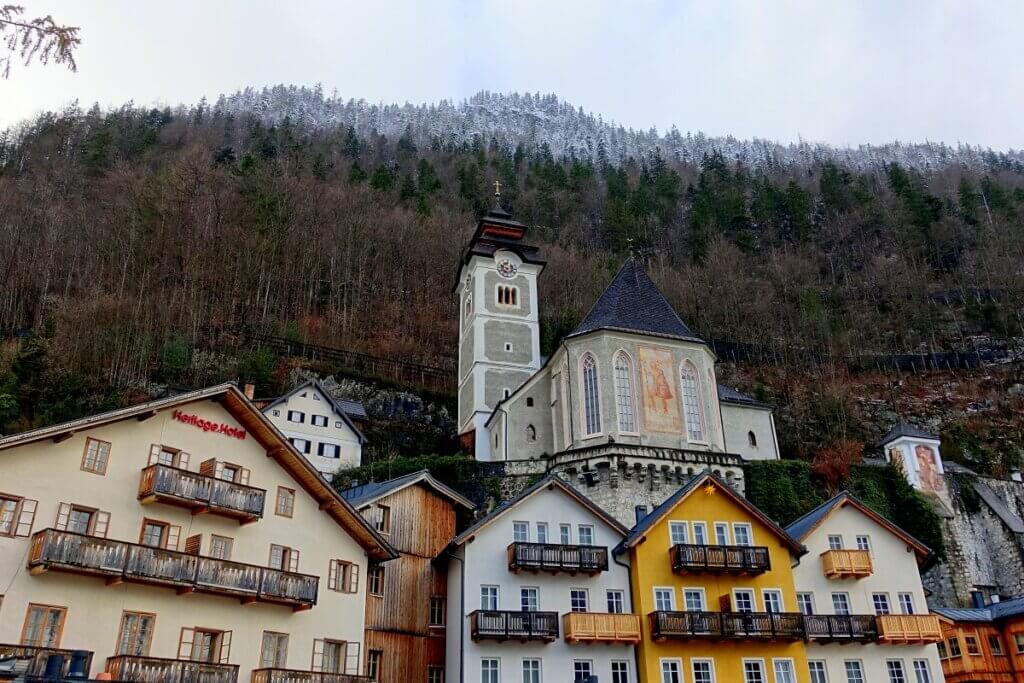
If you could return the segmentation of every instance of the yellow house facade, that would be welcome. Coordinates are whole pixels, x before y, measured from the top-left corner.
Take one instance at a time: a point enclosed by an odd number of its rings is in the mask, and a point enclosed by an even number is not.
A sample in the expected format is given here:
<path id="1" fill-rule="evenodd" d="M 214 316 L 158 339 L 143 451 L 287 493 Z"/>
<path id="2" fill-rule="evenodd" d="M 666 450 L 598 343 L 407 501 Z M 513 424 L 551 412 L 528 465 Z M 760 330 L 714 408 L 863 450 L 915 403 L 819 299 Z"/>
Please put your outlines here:
<path id="1" fill-rule="evenodd" d="M 704 472 L 641 520 L 614 552 L 622 559 L 629 558 L 633 606 L 642 616 L 642 639 L 638 647 L 638 683 L 808 683 L 808 671 L 802 620 L 797 607 L 792 569 L 806 549 L 714 474 Z"/>

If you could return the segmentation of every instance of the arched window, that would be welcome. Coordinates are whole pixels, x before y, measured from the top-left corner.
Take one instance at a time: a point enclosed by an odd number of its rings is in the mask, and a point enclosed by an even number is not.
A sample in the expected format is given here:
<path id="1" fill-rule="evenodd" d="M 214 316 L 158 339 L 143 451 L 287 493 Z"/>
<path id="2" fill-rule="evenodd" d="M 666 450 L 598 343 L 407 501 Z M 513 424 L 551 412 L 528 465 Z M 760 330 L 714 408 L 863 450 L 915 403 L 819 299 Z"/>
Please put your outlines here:
<path id="1" fill-rule="evenodd" d="M 632 365 L 629 357 L 623 350 L 615 356 L 614 367 L 615 393 L 618 428 L 621 432 L 637 432 L 633 384 L 633 378 Z"/>
<path id="2" fill-rule="evenodd" d="M 601 424 L 599 394 L 598 369 L 595 357 L 590 353 L 586 353 L 581 359 L 582 375 L 581 379 L 584 415 L 584 434 L 588 436 L 601 432 Z"/>
<path id="3" fill-rule="evenodd" d="M 467 294 L 465 301 L 465 318 L 469 318 L 471 314 L 473 309 L 473 305 L 472 294 Z"/>
<path id="4" fill-rule="evenodd" d="M 513 307 L 518 307 L 518 288 L 514 286 L 503 285 L 499 285 L 497 289 L 497 302 L 499 305 Z"/>
<path id="5" fill-rule="evenodd" d="M 757 448 L 757 439 L 755 433 L 752 431 L 748 431 L 748 443 L 750 447 Z"/>
<path id="6" fill-rule="evenodd" d="M 705 441 L 705 431 L 702 404 L 702 395 L 699 375 L 691 362 L 685 360 L 680 370 L 681 395 L 684 411 L 688 441 L 701 442 Z"/>

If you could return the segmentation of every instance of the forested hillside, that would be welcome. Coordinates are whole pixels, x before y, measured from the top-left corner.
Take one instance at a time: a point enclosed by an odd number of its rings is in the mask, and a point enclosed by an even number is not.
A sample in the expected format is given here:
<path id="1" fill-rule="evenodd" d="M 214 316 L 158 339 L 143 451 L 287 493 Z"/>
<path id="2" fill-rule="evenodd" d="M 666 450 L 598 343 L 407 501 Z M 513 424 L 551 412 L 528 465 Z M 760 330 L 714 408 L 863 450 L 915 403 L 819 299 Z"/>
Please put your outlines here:
<path id="1" fill-rule="evenodd" d="M 248 348 L 247 333 L 260 332 L 442 366 L 456 353 L 453 287 L 457 257 L 500 180 L 503 203 L 525 224 L 550 263 L 540 282 L 545 349 L 579 320 L 631 248 L 649 255 L 651 274 L 689 325 L 706 338 L 756 344 L 771 358 L 770 364 L 724 368 L 727 378 L 780 404 L 783 417 L 818 419 L 783 446 L 802 457 L 850 439 L 864 441 L 878 431 L 840 401 L 855 395 L 845 358 L 862 354 L 972 349 L 980 340 L 1008 343 L 1021 335 L 1024 296 L 1024 169 L 1016 156 L 972 150 L 930 154 L 925 164 L 892 153 L 863 157 L 836 151 L 748 161 L 735 145 L 704 139 L 699 159 L 638 133 L 611 155 L 599 138 L 588 152 L 545 136 L 548 129 L 564 130 L 583 115 L 564 103 L 562 122 L 485 138 L 467 123 L 458 136 L 429 117 L 398 116 L 409 107 L 375 115 L 389 124 L 375 131 L 371 118 L 347 124 L 342 116 L 290 116 L 255 105 L 247 112 L 241 93 L 216 105 L 162 110 L 133 107 L 48 114 L 0 136 L 0 329 L 8 340 L 0 360 L 0 431 L 10 432 L 148 396 L 155 384 L 200 385 L 241 376 L 259 381 L 263 393 L 279 389 L 286 372 L 274 358 Z M 1015 377 L 1003 374 L 989 390 L 1002 392 Z M 840 407 L 818 405 L 815 396 L 834 398 Z M 885 387 L 886 377 L 874 377 L 862 386 Z M 998 401 L 1000 416 L 1018 405 Z"/>

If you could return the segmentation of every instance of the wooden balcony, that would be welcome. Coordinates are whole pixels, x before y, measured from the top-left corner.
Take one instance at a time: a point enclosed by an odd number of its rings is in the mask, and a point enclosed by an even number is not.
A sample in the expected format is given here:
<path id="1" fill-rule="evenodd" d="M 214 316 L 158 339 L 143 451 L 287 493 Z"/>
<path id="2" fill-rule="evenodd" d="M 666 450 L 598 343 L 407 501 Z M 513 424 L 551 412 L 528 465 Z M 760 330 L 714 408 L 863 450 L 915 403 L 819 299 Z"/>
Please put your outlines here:
<path id="1" fill-rule="evenodd" d="M 212 663 L 187 660 L 121 655 L 106 659 L 106 671 L 111 674 L 112 680 L 133 683 L 237 683 L 239 665 Z"/>
<path id="2" fill-rule="evenodd" d="M 351 674 L 313 671 L 276 668 L 262 668 L 252 670 L 251 683 L 371 683 L 374 679 L 367 676 Z"/>
<path id="3" fill-rule="evenodd" d="M 502 641 L 511 640 L 552 642 L 559 637 L 558 612 L 518 611 L 500 611 L 478 610 L 469 614 L 471 638 L 475 641 L 487 639 Z"/>
<path id="4" fill-rule="evenodd" d="M 548 544 L 518 542 L 508 545 L 508 565 L 511 572 L 523 571 L 578 574 L 595 574 L 609 570 L 608 547 L 592 546 Z"/>
<path id="5" fill-rule="evenodd" d="M 768 547 L 759 546 L 746 546 L 678 544 L 670 549 L 673 571 L 677 573 L 717 573 L 740 574 L 759 574 L 771 569 Z"/>
<path id="6" fill-rule="evenodd" d="M 922 614 L 920 615 L 880 615 L 876 617 L 879 634 L 878 640 L 883 643 L 900 644 L 907 644 L 914 643 L 919 644 L 936 643 L 942 640 L 941 627 L 938 615 Z"/>
<path id="7" fill-rule="evenodd" d="M 878 626 L 874 615 L 804 615 L 804 621 L 807 639 L 820 643 L 841 642 L 874 642 L 878 637 Z"/>
<path id="8" fill-rule="evenodd" d="M 104 577 L 109 585 L 125 582 L 148 584 L 176 589 L 180 593 L 198 592 L 239 598 L 244 604 L 259 602 L 286 605 L 297 611 L 311 608 L 317 601 L 319 577 L 195 555 L 46 528 L 33 535 L 27 564 L 31 574 L 35 575 L 48 571 L 60 571 Z"/>
<path id="9" fill-rule="evenodd" d="M 713 612 L 699 611 L 674 612 L 669 611 L 656 611 L 649 615 L 652 638 L 659 641 L 669 639 L 750 640 L 783 641 L 795 641 L 805 639 L 803 615 L 798 613 Z"/>
<path id="10" fill-rule="evenodd" d="M 870 576 L 873 572 L 873 565 L 869 550 L 830 550 L 821 554 L 823 570 L 827 578 L 834 579 L 860 578 Z"/>
<path id="11" fill-rule="evenodd" d="M 52 655 L 59 655 L 64 658 L 63 675 L 67 676 L 72 655 L 75 651 L 68 649 L 53 648 L 6 644 L 0 644 L 0 659 L 12 657 L 18 660 L 23 660 L 23 666 L 17 667 L 17 671 L 22 672 L 28 676 L 42 676 L 45 672 L 47 660 Z M 89 651 L 80 651 L 86 655 L 85 671 L 88 678 L 91 671 L 93 652 Z"/>
<path id="12" fill-rule="evenodd" d="M 641 630 L 640 615 L 621 613 L 609 613 L 571 612 L 563 615 L 563 630 L 565 640 L 570 643 L 618 643 L 635 644 L 641 640 Z"/>
<path id="13" fill-rule="evenodd" d="M 209 513 L 236 519 L 243 524 L 259 520 L 263 516 L 266 494 L 265 490 L 161 464 L 154 464 L 142 470 L 139 487 L 138 498 L 143 504 L 160 503 L 187 508 L 195 514 Z"/>

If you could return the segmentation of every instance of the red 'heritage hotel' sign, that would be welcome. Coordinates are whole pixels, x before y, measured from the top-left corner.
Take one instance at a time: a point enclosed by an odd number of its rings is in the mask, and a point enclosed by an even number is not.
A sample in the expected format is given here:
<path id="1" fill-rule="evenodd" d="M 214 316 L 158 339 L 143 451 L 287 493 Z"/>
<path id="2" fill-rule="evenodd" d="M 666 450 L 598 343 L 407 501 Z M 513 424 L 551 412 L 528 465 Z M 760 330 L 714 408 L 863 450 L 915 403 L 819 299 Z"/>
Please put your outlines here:
<path id="1" fill-rule="evenodd" d="M 179 410 L 174 410 L 172 414 L 172 419 L 194 426 L 208 432 L 214 432 L 236 438 L 242 440 L 246 439 L 246 430 L 234 427 L 225 423 L 218 423 L 208 420 L 202 418 L 197 415 L 184 413 Z"/>

